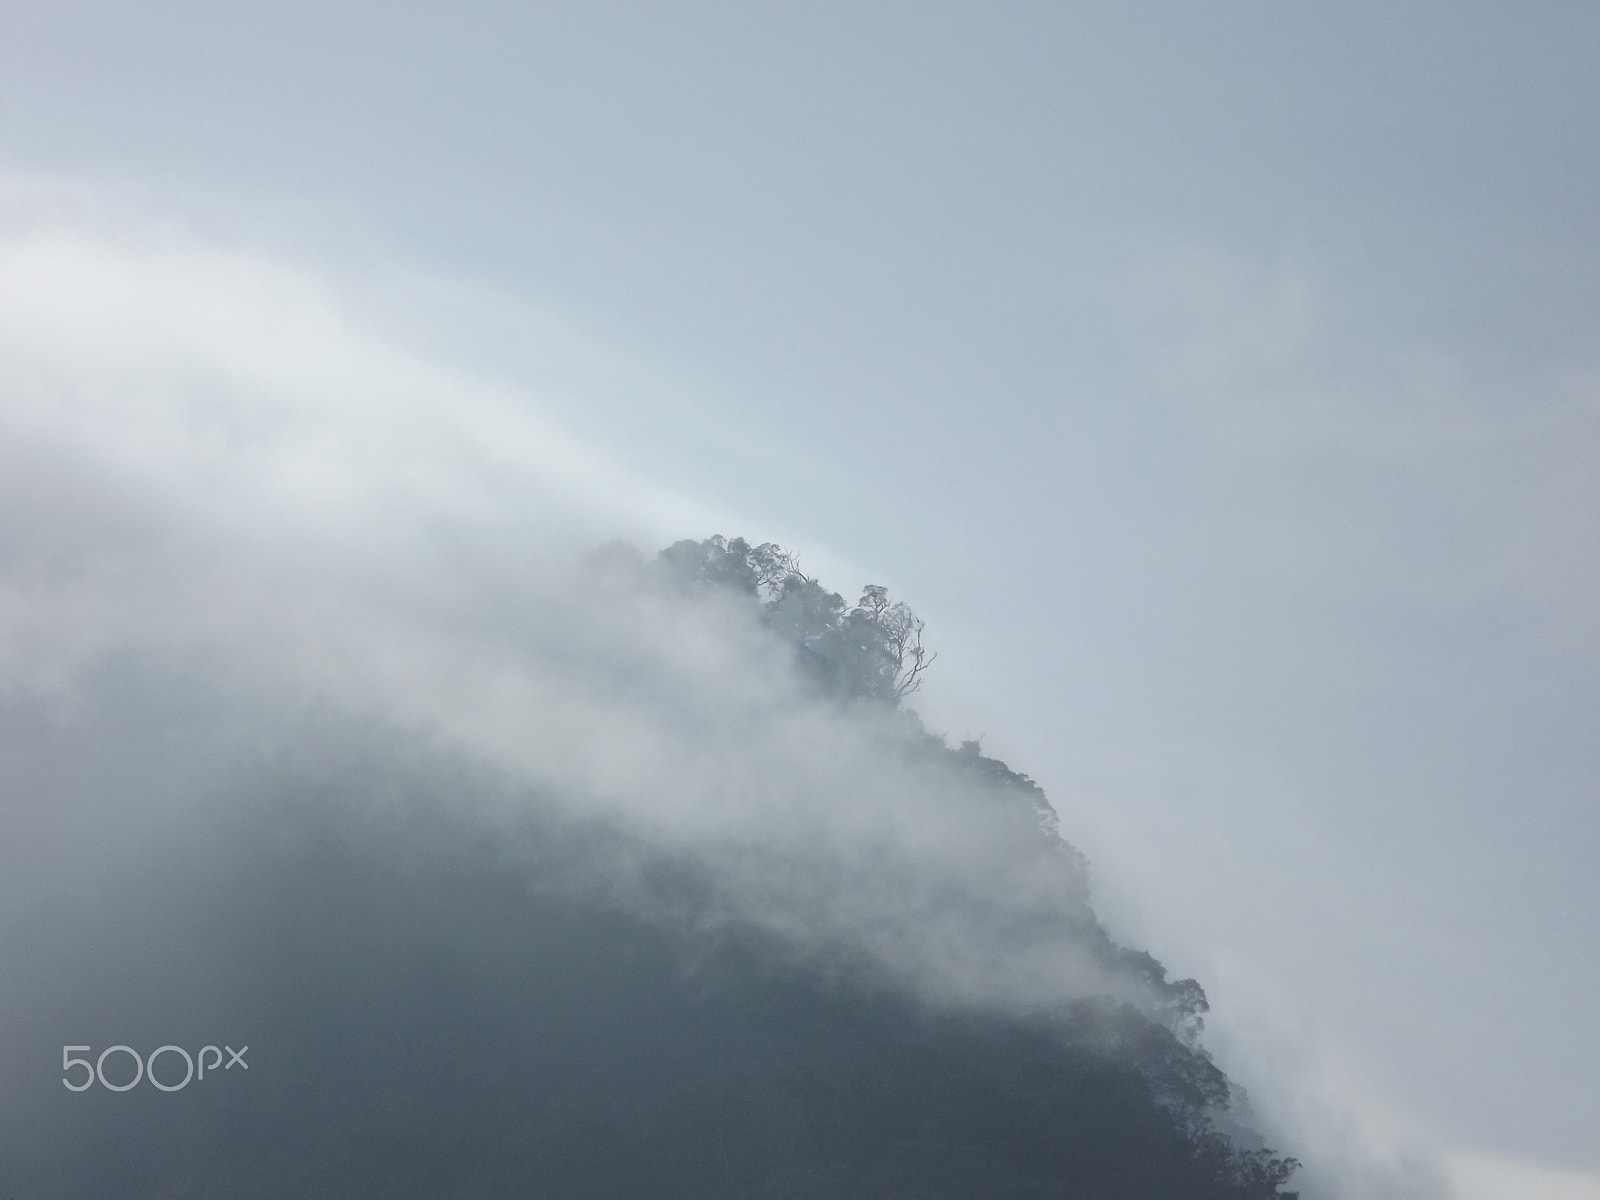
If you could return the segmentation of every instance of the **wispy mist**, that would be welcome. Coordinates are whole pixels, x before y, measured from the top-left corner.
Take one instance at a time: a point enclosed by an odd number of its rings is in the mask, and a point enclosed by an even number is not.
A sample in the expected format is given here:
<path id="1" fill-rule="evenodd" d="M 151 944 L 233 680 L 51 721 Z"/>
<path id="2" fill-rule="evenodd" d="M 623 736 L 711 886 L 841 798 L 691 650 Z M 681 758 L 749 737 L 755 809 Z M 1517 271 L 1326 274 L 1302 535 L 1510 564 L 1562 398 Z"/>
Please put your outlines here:
<path id="1" fill-rule="evenodd" d="M 982 930 L 941 931 L 927 908 L 946 887 L 1009 911 L 1070 912 L 1083 901 L 1067 857 L 1020 853 L 1038 831 L 976 806 L 958 783 L 885 753 L 887 716 L 840 712 L 800 694 L 780 644 L 726 598 L 679 595 L 629 561 L 590 555 L 602 532 L 647 533 L 662 519 L 647 488 L 623 480 L 535 415 L 532 398 L 456 375 L 361 336 L 333 300 L 305 279 L 245 256 L 179 244 L 130 246 L 36 230 L 7 244 L 4 265 L 8 395 L 6 574 L 6 687 L 12 710 L 70 729 L 114 665 L 125 687 L 168 690 L 170 707 L 245 726 L 267 760 L 297 739 L 305 705 L 426 738 L 587 815 L 613 821 L 652 844 L 716 859 L 747 912 L 799 932 L 859 938 L 884 956 L 914 958 L 947 989 L 1043 998 L 1073 987 L 1066 962 L 1016 960 L 1000 971 Z M 75 801 L 87 826 L 173 800 L 116 765 L 116 750 L 97 740 L 51 758 L 105 764 L 106 795 Z M 176 758 L 216 752 L 214 731 L 185 731 L 180 720 L 168 733 Z M 773 872 L 772 864 L 825 862 L 829 881 Z M 89 838 L 89 852 L 116 845 L 109 833 Z"/>
<path id="2" fill-rule="evenodd" d="M 841 973 L 934 1012 L 1039 1016 L 1097 996 L 1192 1038 L 1193 1003 L 1179 1009 L 1157 963 L 1116 949 L 1091 913 L 1083 864 L 1033 785 L 1007 796 L 974 746 L 959 759 L 907 709 L 819 695 L 748 596 L 689 586 L 613 535 L 646 536 L 697 507 L 629 477 L 539 416 L 536 397 L 428 361 L 362 331 L 334 294 L 303 271 L 174 236 L 21 223 L 0 243 L 0 376 L 6 380 L 0 542 L 0 762 L 5 780 L 0 894 L 7 942 L 4 1110 L 34 1155 L 62 1154 L 85 1111 L 64 1115 L 51 1047 L 186 1039 L 255 1038 L 261 1104 L 285 1088 L 317 1086 L 313 1067 L 275 1076 L 272 1054 L 432 1027 L 418 1006 L 469 1024 L 473 1004 L 516 1005 L 551 937 L 476 959 L 459 943 L 487 936 L 498 916 L 463 908 L 452 880 L 473 879 L 471 896 L 536 892 L 625 922 L 596 932 L 612 955 L 639 927 L 716 946 L 754 936 L 774 963 L 821 980 Z M 90 1139 L 100 1155 L 138 1154 L 159 1117 L 146 1103 Z M 352 999 L 351 956 L 388 998 Z M 237 1108 L 191 1109 L 184 1120 L 206 1129 Z M 317 1014 L 370 1011 L 359 1032 Z M 449 986 L 427 963 L 459 949 Z M 1109 1023 L 1100 1053 L 1131 1035 Z M 363 1071 L 334 1053 L 328 1071 Z"/>

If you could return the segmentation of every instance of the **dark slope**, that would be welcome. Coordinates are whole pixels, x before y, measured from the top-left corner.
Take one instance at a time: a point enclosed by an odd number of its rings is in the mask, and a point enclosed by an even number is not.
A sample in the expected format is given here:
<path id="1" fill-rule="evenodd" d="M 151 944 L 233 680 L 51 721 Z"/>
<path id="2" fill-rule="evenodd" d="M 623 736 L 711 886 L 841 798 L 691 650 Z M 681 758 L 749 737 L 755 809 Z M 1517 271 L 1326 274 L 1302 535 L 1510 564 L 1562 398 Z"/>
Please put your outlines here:
<path id="1" fill-rule="evenodd" d="M 884 985 L 861 963 L 796 959 L 758 934 L 734 927 L 696 934 L 538 888 L 538 864 L 488 848 L 462 822 L 413 814 L 405 826 L 321 801 L 262 810 L 257 823 L 205 840 L 213 867 L 180 853 L 157 881 L 131 881 L 91 911 L 49 922 L 51 941 L 14 937 L 7 957 L 59 980 L 73 962 L 95 963 L 78 988 L 29 1013 L 12 1008 L 8 1044 L 26 1027 L 31 1093 L 43 1102 L 7 1116 L 0 1180 L 20 1200 L 32 1197 L 287 1196 L 814 1197 L 1257 1197 L 1275 1195 L 1271 1165 L 1233 1153 L 1203 1122 L 1222 1080 L 1173 1034 L 1125 1006 L 1085 1000 L 1027 1021 L 926 1010 Z M 59 1084 L 55 1045 L 129 1043 L 146 1053 L 160 1043 L 250 1043 L 248 1076 L 237 1068 L 175 1092 L 69 1093 Z M 162 1065 L 169 1080 L 183 1070 L 170 1056 Z"/>
<path id="2" fill-rule="evenodd" d="M 1057 838 L 1042 791 L 1003 763 L 929 735 L 908 714 L 887 751 L 973 782 L 975 802 L 1025 814 L 1076 900 L 1063 920 L 1117 988 L 1038 1010 L 1000 1012 L 928 1002 L 844 940 L 785 938 L 740 918 L 708 861 L 644 844 L 414 737 L 325 720 L 290 766 L 273 754 L 240 771 L 238 786 L 209 815 L 162 830 L 163 852 L 11 927 L 0 946 L 0 1195 L 11 1197 L 504 1197 L 1020 1198 L 1242 1200 L 1280 1195 L 1292 1163 L 1232 1146 L 1215 1130 L 1231 1089 L 1198 1043 L 1205 996 L 1193 981 L 1170 981 L 1153 957 L 1114 945 L 1088 907 L 1079 856 Z M 802 584 L 809 617 L 784 609 L 782 576 L 734 586 L 787 621 L 801 670 L 841 705 L 895 705 L 906 692 L 909 609 L 849 607 Z M 213 1072 L 179 1091 L 69 1092 L 61 1084 L 60 1046 L 120 1044 L 148 1053 L 163 1044 L 249 1046 L 248 1067 Z M 743 543 L 700 543 L 713 563 L 736 570 Z M 887 613 L 896 621 L 889 646 L 874 622 Z M 183 1071 L 169 1053 L 163 1079 Z"/>

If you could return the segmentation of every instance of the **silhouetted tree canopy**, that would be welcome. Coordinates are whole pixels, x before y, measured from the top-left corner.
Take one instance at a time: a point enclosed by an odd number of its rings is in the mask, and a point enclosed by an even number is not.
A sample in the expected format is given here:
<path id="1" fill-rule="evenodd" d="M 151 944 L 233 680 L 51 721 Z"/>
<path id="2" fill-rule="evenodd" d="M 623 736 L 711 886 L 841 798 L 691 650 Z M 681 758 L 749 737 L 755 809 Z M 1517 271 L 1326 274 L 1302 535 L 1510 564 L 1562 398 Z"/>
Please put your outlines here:
<path id="1" fill-rule="evenodd" d="M 904 602 L 892 599 L 883 585 L 867 584 L 854 606 L 801 571 L 794 555 L 771 542 L 752 547 L 745 539 L 716 535 L 703 541 L 681 540 L 660 553 L 660 561 L 671 577 L 690 587 L 723 587 L 748 594 L 761 605 L 765 624 L 796 647 L 798 668 L 827 694 L 846 700 L 870 699 L 895 704 L 920 688 L 923 674 L 936 656 L 924 649 L 924 623 Z"/>

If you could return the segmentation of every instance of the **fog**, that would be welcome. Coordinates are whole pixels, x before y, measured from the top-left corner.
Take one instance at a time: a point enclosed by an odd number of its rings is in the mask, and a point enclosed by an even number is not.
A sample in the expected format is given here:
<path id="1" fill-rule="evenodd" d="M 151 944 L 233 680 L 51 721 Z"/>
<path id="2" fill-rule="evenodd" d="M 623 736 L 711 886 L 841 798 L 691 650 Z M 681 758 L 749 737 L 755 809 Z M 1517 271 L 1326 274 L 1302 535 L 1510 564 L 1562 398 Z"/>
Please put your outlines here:
<path id="1" fill-rule="evenodd" d="M 0 559 L 4 738 L 0 878 L 7 978 L 46 1025 L 6 1008 L 1 1025 L 46 1094 L 70 1101 L 43 1050 L 77 1038 L 187 1037 L 169 992 L 143 1033 L 68 1015 L 69 994 L 125 1014 L 138 1006 L 89 966 L 124 939 L 155 960 L 201 944 L 263 994 L 305 998 L 282 933 L 347 907 L 380 931 L 386 902 L 447 945 L 504 919 L 422 921 L 427 872 L 468 875 L 481 838 L 509 880 L 610 881 L 612 905 L 679 925 L 749 914 L 815 966 L 873 956 L 902 992 L 1008 1009 L 1091 983 L 1031 919 L 1067 907 L 1057 868 L 1028 859 L 1014 894 L 978 869 L 1036 823 L 972 824 L 959 792 L 882 752 L 915 732 L 793 695 L 785 655 L 747 621 L 658 589 L 608 541 L 655 549 L 716 531 L 779 542 L 846 598 L 871 579 L 915 604 L 941 657 L 914 708 L 953 743 L 971 739 L 1046 787 L 1108 929 L 1208 988 L 1208 1044 L 1305 1166 L 1306 1193 L 1426 1195 L 1441 1171 L 1465 1198 L 1598 1193 L 1594 926 L 1597 513 L 1597 14 L 1583 7 L 965 6 L 397 6 L 23 0 L 0 11 Z M 406 855 L 430 861 L 407 890 L 383 873 Z M 834 799 L 867 777 L 884 797 L 865 809 Z M 907 838 L 902 870 L 859 869 Z M 380 935 L 373 965 L 408 961 Z"/>
<path id="2" fill-rule="evenodd" d="M 80 1039 L 195 1042 L 231 1011 L 259 1020 L 258 1008 L 211 982 L 194 994 L 174 980 L 202 969 L 208 952 L 242 970 L 233 911 L 284 893 L 247 927 L 294 929 L 306 850 L 331 842 L 381 856 L 391 844 L 466 857 L 487 838 L 496 870 L 690 934 L 755 927 L 809 971 L 860 970 L 931 1007 L 1023 1014 L 1106 993 L 1156 1012 L 1160 997 L 1095 954 L 1089 888 L 1114 899 L 1139 881 L 1089 876 L 1075 851 L 1040 834 L 1050 815 L 995 803 L 982 784 L 905 757 L 906 715 L 820 701 L 799 683 L 785 647 L 736 598 L 683 592 L 651 568 L 655 550 L 682 536 L 765 531 L 609 457 L 553 415 L 571 403 L 407 342 L 382 304 L 337 273 L 239 239 L 210 237 L 106 193 L 75 194 L 58 182 L 11 180 L 0 257 L 0 515 L 0 767 L 4 772 L 0 904 L 11 948 L 5 980 L 6 1111 L 38 1137 L 37 1088 L 57 1088 L 53 1049 Z M 1277 1007 L 1247 1004 L 1218 1016 L 1223 1065 L 1247 1078 L 1270 1140 L 1307 1159 L 1306 1196 L 1443 1196 L 1444 1170 L 1373 1114 L 1383 1109 Z M 425 869 L 409 885 L 422 911 L 446 892 Z M 824 583 L 848 593 L 857 585 L 823 555 Z"/>
<path id="3" fill-rule="evenodd" d="M 742 910 L 801 934 L 851 936 L 882 956 L 909 954 L 935 987 L 1038 999 L 1073 987 L 1071 961 L 994 963 L 984 930 L 944 931 L 895 881 L 897 860 L 930 896 L 949 886 L 998 910 L 1071 912 L 1084 901 L 1069 860 L 1017 854 L 1034 829 L 979 819 L 959 786 L 883 754 L 882 715 L 838 712 L 802 696 L 779 643 L 728 600 L 677 595 L 650 577 L 638 553 L 597 553 L 600 532 L 652 533 L 646 489 L 613 489 L 613 476 L 503 392 L 440 372 L 354 334 L 311 283 L 217 251 L 104 244 L 45 233 L 12 240 L 5 260 L 8 402 L 5 454 L 6 696 L 17 727 L 41 724 L 62 740 L 43 753 L 16 748 L 19 770 L 67 763 L 78 776 L 52 806 L 13 794 L 6 880 L 14 904 L 79 865 L 113 859 L 181 802 L 238 785 L 243 744 L 268 765 L 306 736 L 304 708 L 418 737 L 654 844 L 719 857 Z M 828 880 L 734 867 L 749 855 L 790 863 L 831 862 Z M 130 704 L 135 729 L 118 726 L 119 705 L 147 688 L 153 701 Z M 151 727 L 150 705 L 170 716 Z"/>
<path id="4" fill-rule="evenodd" d="M 615 467 L 540 416 L 539 397 L 426 360 L 364 329 L 329 284 L 306 269 L 162 228 L 30 220 L 24 206 L 0 242 L 0 377 L 6 381 L 0 461 L 0 766 L 3 1110 L 12 1133 L 7 1155 L 153 1155 L 149 1107 L 91 1135 L 57 1092 L 56 1045 L 253 1042 L 266 1095 L 275 1095 L 273 1051 L 318 1044 L 319 986 L 352 955 L 373 955 L 375 977 L 401 983 L 371 1016 L 376 1029 L 404 1028 L 411 1006 L 439 1005 L 459 1022 L 481 992 L 518 1002 L 480 963 L 443 990 L 406 938 L 473 938 L 473 923 L 450 927 L 452 870 L 493 885 L 502 878 L 715 945 L 719 931 L 753 930 L 776 958 L 822 978 L 843 969 L 937 1011 L 1045 1014 L 1070 1001 L 1105 995 L 1165 1020 L 1163 980 L 1116 967 L 1089 905 L 1086 871 L 1041 799 L 1006 800 L 985 777 L 909 751 L 931 743 L 912 711 L 819 697 L 744 596 L 687 589 L 653 564 L 663 526 L 713 515 Z M 335 914 L 365 902 L 369 880 L 384 904 L 357 921 L 358 944 L 319 930 L 318 902 Z M 262 974 L 290 942 L 293 978 Z M 275 1117 L 248 1121 L 270 1142 Z"/>

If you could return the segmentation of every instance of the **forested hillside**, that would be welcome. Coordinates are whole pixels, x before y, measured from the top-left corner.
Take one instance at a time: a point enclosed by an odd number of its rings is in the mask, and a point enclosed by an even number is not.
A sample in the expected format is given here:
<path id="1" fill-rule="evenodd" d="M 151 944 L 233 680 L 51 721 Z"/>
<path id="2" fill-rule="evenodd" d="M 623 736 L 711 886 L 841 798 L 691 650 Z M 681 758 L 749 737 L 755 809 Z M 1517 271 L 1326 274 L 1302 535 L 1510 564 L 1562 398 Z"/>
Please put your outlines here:
<path id="1" fill-rule="evenodd" d="M 869 843 L 870 888 L 844 850 L 831 859 L 778 838 L 710 852 L 696 841 L 653 838 L 428 737 L 321 710 L 295 755 L 262 754 L 242 795 L 174 834 L 160 860 L 112 878 L 91 896 L 36 913 L 7 935 L 6 1066 L 23 1074 L 0 1116 L 0 1182 L 19 1200 L 41 1197 L 485 1197 L 1004 1200 L 1254 1200 L 1282 1194 L 1295 1162 L 1237 1137 L 1246 1113 L 1202 1045 L 1205 994 L 1194 980 L 1173 981 L 1150 955 L 1114 944 L 1089 906 L 1084 860 L 1062 838 L 1041 788 L 970 742 L 951 748 L 905 707 L 934 661 L 915 613 L 873 586 L 853 605 L 823 588 L 777 547 L 719 538 L 676 544 L 652 560 L 612 546 L 591 561 L 593 586 L 749 624 L 799 677 L 789 706 L 822 731 L 866 728 L 899 780 L 939 781 L 980 827 L 996 824 L 1045 881 L 1046 898 L 1012 905 L 1003 879 L 990 897 L 915 847 L 916 828 Z M 229 1038 L 250 1042 L 250 1067 L 175 1091 L 69 1092 L 58 1083 L 53 1047 Z M 955 988 L 978 963 L 1068 956 L 1051 990 L 989 979 Z M 847 922 L 815 899 L 817 889 L 858 895 Z M 863 785 L 848 800 L 866 814 L 890 801 Z M 901 957 L 879 948 L 925 937 L 928 944 Z"/>

